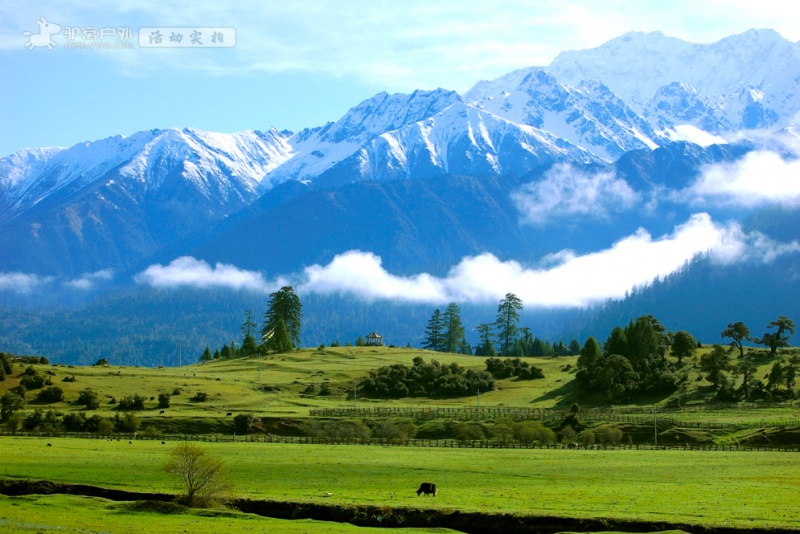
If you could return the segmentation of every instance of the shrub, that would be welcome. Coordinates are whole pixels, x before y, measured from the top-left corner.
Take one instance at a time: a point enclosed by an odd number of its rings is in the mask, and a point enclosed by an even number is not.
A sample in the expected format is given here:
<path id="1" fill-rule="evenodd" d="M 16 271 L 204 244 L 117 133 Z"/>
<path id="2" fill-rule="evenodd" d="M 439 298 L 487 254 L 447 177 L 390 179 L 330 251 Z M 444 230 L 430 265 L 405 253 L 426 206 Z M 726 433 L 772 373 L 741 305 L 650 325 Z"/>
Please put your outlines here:
<path id="1" fill-rule="evenodd" d="M 577 438 L 580 443 L 589 445 L 594 444 L 596 440 L 594 432 L 590 429 L 585 429 L 578 434 Z"/>
<path id="2" fill-rule="evenodd" d="M 143 435 L 148 438 L 153 438 L 160 437 L 161 433 L 159 431 L 156 427 L 152 425 L 148 425 L 148 426 L 144 428 Z"/>
<path id="3" fill-rule="evenodd" d="M 23 376 L 36 376 L 39 374 L 38 373 L 32 366 L 28 366 L 23 372 Z"/>
<path id="4" fill-rule="evenodd" d="M 62 423 L 66 431 L 77 432 L 83 430 L 86 421 L 85 412 L 80 412 L 76 413 L 69 413 L 64 416 L 62 420 Z"/>
<path id="5" fill-rule="evenodd" d="M 119 414 L 117 414 L 115 424 L 115 429 L 123 430 L 129 432 L 137 432 L 140 426 L 140 422 L 138 418 L 135 414 L 129 412 L 129 413 L 124 414 L 123 418 L 119 418 Z"/>
<path id="6" fill-rule="evenodd" d="M 203 392 L 197 392 L 191 399 L 192 401 L 197 402 L 204 402 L 206 401 L 208 397 L 207 393 Z"/>
<path id="7" fill-rule="evenodd" d="M 33 413 L 27 416 L 24 420 L 23 425 L 26 430 L 34 430 L 40 426 L 44 420 L 44 413 L 41 408 L 37 408 Z"/>
<path id="8" fill-rule="evenodd" d="M 96 409 L 100 406 L 100 402 L 97 393 L 89 388 L 84 389 L 79 392 L 78 403 L 85 405 L 87 409 Z"/>
<path id="9" fill-rule="evenodd" d="M 330 388 L 328 384 L 329 383 L 323 382 L 320 387 L 319 395 L 323 396 L 327 396 L 331 394 Z"/>
<path id="10" fill-rule="evenodd" d="M 114 425 L 111 420 L 105 419 L 101 419 L 97 426 L 97 434 L 104 436 L 109 436 L 113 435 L 114 431 Z"/>
<path id="11" fill-rule="evenodd" d="M 64 392 L 60 387 L 56 386 L 51 386 L 41 390 L 37 396 L 37 400 L 42 402 L 49 403 L 59 402 L 63 401 L 64 396 Z"/>
<path id="12" fill-rule="evenodd" d="M 0 405 L 1 409 L 0 414 L 2 418 L 6 418 L 15 412 L 25 408 L 25 398 L 12 391 L 7 391 L 0 399 Z"/>
<path id="13" fill-rule="evenodd" d="M 158 397 L 158 407 L 162 409 L 171 407 L 170 406 L 170 394 L 166 393 L 161 393 Z"/>
<path id="14" fill-rule="evenodd" d="M 172 394 L 173 396 L 177 396 L 181 394 L 181 389 L 176 387 L 173 391 Z"/>
<path id="15" fill-rule="evenodd" d="M 99 428 L 100 422 L 105 420 L 100 415 L 95 414 L 85 420 L 84 425 L 84 431 L 91 432 L 97 432 Z"/>
<path id="16" fill-rule="evenodd" d="M 252 424 L 255 418 L 250 414 L 237 414 L 233 420 L 235 433 L 240 434 L 245 434 L 249 433 Z"/>
<path id="17" fill-rule="evenodd" d="M 604 426 L 596 429 L 595 434 L 597 439 L 600 443 L 611 444 L 615 445 L 620 443 L 623 437 L 623 433 L 620 429 L 613 427 L 608 426 Z"/>
<path id="18" fill-rule="evenodd" d="M 420 357 L 415 357 L 411 367 L 401 364 L 386 366 L 370 372 L 368 377 L 361 381 L 361 387 L 365 393 L 377 396 L 394 398 L 410 396 L 455 396 L 474 395 L 477 390 L 484 392 L 494 390 L 494 379 L 488 372 L 482 371 L 466 370 L 455 362 L 445 365 L 435 360 L 427 363 Z"/>
<path id="19" fill-rule="evenodd" d="M 43 356 L 39 358 L 39 364 L 48 365 L 50 364 L 49 359 Z"/>
<path id="20" fill-rule="evenodd" d="M 376 437 L 392 440 L 405 440 L 412 439 L 416 434 L 417 428 L 411 419 L 401 419 L 397 420 L 385 419 L 378 422 L 372 429 L 372 435 Z"/>
<path id="21" fill-rule="evenodd" d="M 523 443 L 530 444 L 536 442 L 552 442 L 556 441 L 556 435 L 554 431 L 544 426 L 540 423 L 531 421 L 525 421 L 514 424 L 514 438 Z"/>
<path id="22" fill-rule="evenodd" d="M 460 441 L 485 440 L 485 434 L 481 426 L 475 423 L 458 422 L 454 428 L 454 438 Z"/>
<path id="23" fill-rule="evenodd" d="M 23 424 L 23 417 L 21 413 L 12 413 L 7 418 L 5 426 L 6 430 L 10 432 L 15 433 L 22 428 Z"/>
<path id="24" fill-rule="evenodd" d="M 76 379 L 74 375 L 67 375 L 61 380 L 64 382 L 76 382 Z"/>
<path id="25" fill-rule="evenodd" d="M 5 370 L 1 364 L 0 367 L 0 381 L 5 381 L 6 379 L 6 374 Z"/>
<path id="26" fill-rule="evenodd" d="M 6 353 L 0 352 L 0 365 L 3 369 L 6 374 L 11 374 L 13 371 L 13 367 L 11 359 L 11 355 Z"/>
<path id="27" fill-rule="evenodd" d="M 123 397 L 119 402 L 118 406 L 120 410 L 144 410 L 146 398 L 143 396 L 136 394 L 132 397 Z"/>
<path id="28" fill-rule="evenodd" d="M 26 390 L 31 390 L 38 389 L 42 388 L 45 384 L 46 380 L 43 376 L 36 374 L 38 375 L 24 375 L 20 381 L 20 384 L 24 386 Z"/>

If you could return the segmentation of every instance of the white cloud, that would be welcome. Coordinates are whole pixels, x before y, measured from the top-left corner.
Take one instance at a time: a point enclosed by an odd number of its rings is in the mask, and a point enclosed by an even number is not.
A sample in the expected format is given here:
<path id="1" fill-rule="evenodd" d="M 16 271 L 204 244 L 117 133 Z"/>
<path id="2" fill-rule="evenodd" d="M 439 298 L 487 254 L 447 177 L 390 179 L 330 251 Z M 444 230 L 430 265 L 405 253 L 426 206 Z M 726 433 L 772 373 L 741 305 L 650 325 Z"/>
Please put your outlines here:
<path id="1" fill-rule="evenodd" d="M 689 187 L 672 195 L 673 200 L 699 206 L 705 205 L 738 206 L 751 208 L 767 205 L 777 205 L 794 208 L 800 207 L 800 159 L 785 159 L 775 152 L 769 151 L 758 151 L 749 153 L 735 162 L 711 165 L 704 168 L 699 178 Z"/>
<path id="2" fill-rule="evenodd" d="M 0 273 L 0 292 L 6 291 L 21 294 L 28 293 L 37 288 L 51 281 L 52 277 L 40 277 L 39 275 L 14 272 L 8 273 Z"/>
<path id="3" fill-rule="evenodd" d="M 305 281 L 301 286 L 301 291 L 326 294 L 337 293 L 348 293 L 367 299 L 382 299 L 415 302 L 444 301 L 448 297 L 440 280 L 426 273 L 410 277 L 401 277 L 392 275 L 383 269 L 381 258 L 369 252 L 349 251 L 335 257 L 327 266 L 314 265 L 305 269 Z"/>
<path id="4" fill-rule="evenodd" d="M 568 164 L 557 164 L 547 171 L 540 180 L 526 184 L 511 195 L 513 202 L 522 215 L 522 221 L 534 224 L 544 224 L 553 219 L 561 219 L 577 216 L 582 216 L 603 219 L 608 217 L 610 213 L 630 209 L 640 201 L 640 196 L 622 179 L 609 172 L 603 172 L 591 174 L 579 170 Z"/>
<path id="5" fill-rule="evenodd" d="M 428 303 L 461 302 L 495 302 L 509 291 L 515 293 L 530 307 L 579 307 L 610 298 L 621 298 L 635 287 L 646 285 L 654 279 L 674 272 L 698 254 L 709 254 L 718 261 L 726 263 L 757 260 L 767 263 L 782 254 L 800 251 L 800 246 L 795 242 L 788 244 L 777 243 L 759 234 L 746 235 L 736 223 L 723 226 L 715 223 L 708 214 L 697 214 L 665 236 L 655 239 L 643 229 L 619 241 L 608 249 L 582 255 L 567 250 L 547 256 L 539 269 L 527 268 L 515 261 L 502 261 L 489 253 L 464 259 L 443 278 L 423 274 L 407 277 L 394 276 L 382 268 L 380 258 L 368 252 L 352 251 L 338 256 L 327 266 L 316 265 L 305 270 L 306 282 L 300 286 L 299 291 L 325 293 L 347 293 L 368 299 L 385 299 L 408 302 Z"/>
<path id="6" fill-rule="evenodd" d="M 113 278 L 113 270 L 107 269 L 90 273 L 86 273 L 75 279 L 68 280 L 63 284 L 69 287 L 80 290 L 89 290 L 95 287 L 96 284 L 100 282 L 109 281 Z"/>
<path id="7" fill-rule="evenodd" d="M 276 290 L 286 284 L 285 280 L 279 279 L 273 283 L 267 282 L 261 273 L 239 269 L 232 265 L 218 263 L 212 268 L 207 262 L 190 257 L 185 256 L 176 259 L 166 266 L 158 264 L 150 266 L 141 273 L 136 276 L 136 282 L 160 288 L 188 287 L 203 288 L 223 288 L 268 293 Z"/>

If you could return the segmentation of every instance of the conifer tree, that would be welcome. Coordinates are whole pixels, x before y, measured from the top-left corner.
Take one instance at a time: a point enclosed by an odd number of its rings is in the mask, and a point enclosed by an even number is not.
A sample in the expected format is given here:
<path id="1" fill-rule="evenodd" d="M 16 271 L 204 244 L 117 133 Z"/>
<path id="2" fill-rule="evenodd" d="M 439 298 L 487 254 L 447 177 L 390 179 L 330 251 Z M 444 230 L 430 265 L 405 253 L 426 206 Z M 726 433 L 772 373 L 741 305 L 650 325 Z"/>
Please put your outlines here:
<path id="1" fill-rule="evenodd" d="M 460 309 L 455 302 L 451 302 L 442 315 L 442 325 L 444 330 L 442 351 L 454 353 L 458 351 L 459 344 L 464 337 L 465 333 L 460 314 Z"/>
<path id="2" fill-rule="evenodd" d="M 292 286 L 284 286 L 278 291 L 270 294 L 270 300 L 267 311 L 264 316 L 264 323 L 262 329 L 262 339 L 268 338 L 270 334 L 275 335 L 279 320 L 283 320 L 284 326 L 294 347 L 300 345 L 300 337 L 302 314 L 302 305 Z"/>
<path id="3" fill-rule="evenodd" d="M 442 315 L 437 307 L 429 321 L 425 331 L 425 338 L 422 345 L 423 348 L 429 350 L 438 351 L 442 350 L 443 344 L 443 335 L 442 330 L 443 326 Z"/>
<path id="4" fill-rule="evenodd" d="M 498 332 L 499 347 L 501 355 L 511 355 L 517 338 L 519 318 L 519 312 L 523 307 L 522 302 L 517 296 L 512 293 L 507 293 L 500 303 L 498 307 L 497 315 L 495 324 L 497 328 Z"/>

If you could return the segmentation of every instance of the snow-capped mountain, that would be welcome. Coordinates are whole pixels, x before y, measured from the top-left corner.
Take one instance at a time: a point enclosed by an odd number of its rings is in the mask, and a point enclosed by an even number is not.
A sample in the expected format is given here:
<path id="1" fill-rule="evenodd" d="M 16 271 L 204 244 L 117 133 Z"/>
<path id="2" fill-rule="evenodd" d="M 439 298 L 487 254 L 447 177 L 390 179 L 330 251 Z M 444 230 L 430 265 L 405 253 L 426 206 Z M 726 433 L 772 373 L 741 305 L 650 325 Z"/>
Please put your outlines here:
<path id="1" fill-rule="evenodd" d="M 599 161 L 592 154 L 544 130 L 513 122 L 461 102 L 457 102 L 429 118 L 377 136 L 351 157 L 334 166 L 316 179 L 323 185 L 340 183 L 348 177 L 356 176 L 363 180 L 371 179 L 380 180 L 423 178 L 446 174 L 482 175 L 497 174 L 523 175 L 538 166 L 555 161 L 569 161 L 587 163 Z"/>
<path id="2" fill-rule="evenodd" d="M 22 151 L 0 161 L 0 270 L 23 270 L 53 274 L 124 268 L 159 249 L 248 205 L 259 196 L 258 186 L 263 176 L 289 158 L 288 135 L 277 131 L 219 134 L 190 129 L 178 130 L 142 131 L 129 137 L 117 136 L 68 148 Z"/>
<path id="3" fill-rule="evenodd" d="M 159 190 L 182 183 L 188 184 L 213 204 L 219 204 L 218 213 L 223 216 L 258 197 L 258 185 L 264 175 L 286 161 L 290 148 L 287 142 L 288 136 L 273 129 L 266 132 L 250 131 L 232 134 L 212 133 L 193 129 L 141 131 L 128 137 L 116 136 L 93 142 L 82 143 L 69 148 L 55 148 L 23 150 L 0 161 L 0 219 L 9 219 L 54 195 L 67 197 L 96 182 L 105 180 L 107 187 L 116 184 L 143 198 L 157 195 Z"/>
<path id="4" fill-rule="evenodd" d="M 689 43 L 657 33 L 629 33 L 594 49 L 561 53 L 548 67 L 523 68 L 491 81 L 479 82 L 463 96 L 444 89 L 414 91 L 410 94 L 378 94 L 353 107 L 340 120 L 296 133 L 271 130 L 221 134 L 191 130 L 154 130 L 61 148 L 24 150 L 0 160 L 0 272 L 17 269 L 48 274 L 110 268 L 126 268 L 194 233 L 195 245 L 214 223 L 236 213 L 236 224 L 248 227 L 244 209 L 280 185 L 281 193 L 262 205 L 260 213 L 274 209 L 289 198 L 354 183 L 460 175 L 518 177 L 558 161 L 580 165 L 611 164 L 633 151 L 652 151 L 681 139 L 705 146 L 722 142 L 743 130 L 787 128 L 800 108 L 800 47 L 771 31 L 755 30 L 707 45 Z"/>
<path id="5" fill-rule="evenodd" d="M 788 41 L 772 30 L 751 30 L 710 44 L 691 43 L 656 32 L 650 33 L 632 32 L 616 38 L 594 49 L 561 52 L 547 68 L 563 83 L 576 85 L 585 80 L 600 80 L 637 112 L 652 115 L 675 125 L 689 124 L 714 134 L 730 133 L 745 129 L 763 128 L 776 129 L 790 125 L 800 105 L 800 44 Z M 666 111 L 669 107 L 678 112 L 675 116 Z M 696 107 L 700 101 L 703 111 Z"/>
<path id="6" fill-rule="evenodd" d="M 292 147 L 292 157 L 288 162 L 266 176 L 264 186 L 269 187 L 290 179 L 303 180 L 311 180 L 327 171 L 335 165 L 351 156 L 377 136 L 430 117 L 454 103 L 461 101 L 457 92 L 440 89 L 431 91 L 416 91 L 409 95 L 399 93 L 390 95 L 382 92 L 350 109 L 340 120 L 315 129 L 306 129 L 294 135 L 289 141 Z"/>
<path id="7" fill-rule="evenodd" d="M 613 161 L 629 150 L 645 148 L 654 149 L 667 140 L 655 132 L 651 125 L 635 112 L 606 86 L 596 81 L 584 81 L 573 87 L 562 83 L 552 74 L 542 69 L 532 68 L 513 72 L 492 82 L 480 82 L 464 95 L 464 100 L 508 120 L 542 129 L 585 149 L 606 161 Z"/>

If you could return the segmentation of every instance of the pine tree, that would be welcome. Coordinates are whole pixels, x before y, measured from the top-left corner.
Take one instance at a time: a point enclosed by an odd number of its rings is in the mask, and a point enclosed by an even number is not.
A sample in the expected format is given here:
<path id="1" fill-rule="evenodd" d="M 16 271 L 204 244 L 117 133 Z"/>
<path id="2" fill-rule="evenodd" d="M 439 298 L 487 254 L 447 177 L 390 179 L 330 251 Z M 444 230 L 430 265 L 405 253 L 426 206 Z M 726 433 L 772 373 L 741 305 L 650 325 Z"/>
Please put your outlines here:
<path id="1" fill-rule="evenodd" d="M 270 302 L 267 310 L 264 316 L 264 322 L 262 330 L 262 339 L 268 338 L 271 332 L 274 337 L 279 320 L 283 320 L 284 326 L 287 330 L 290 339 L 293 345 L 292 348 L 300 345 L 300 337 L 302 313 L 302 305 L 292 286 L 284 286 L 278 291 L 270 294 Z"/>
<path id="2" fill-rule="evenodd" d="M 467 337 L 463 337 L 459 343 L 457 351 L 459 354 L 468 355 L 473 355 L 472 348 L 466 338 Z"/>
<path id="3" fill-rule="evenodd" d="M 203 353 L 200 358 L 200 361 L 203 362 L 211 361 L 212 359 L 212 355 L 208 346 L 207 345 Z"/>
<path id="4" fill-rule="evenodd" d="M 252 321 L 252 311 L 248 309 L 245 313 L 245 320 L 241 326 L 241 330 L 243 334 L 243 339 L 240 351 L 241 355 L 249 355 L 257 352 L 257 343 L 253 334 L 258 326 Z"/>
<path id="5" fill-rule="evenodd" d="M 479 333 L 480 344 L 478 348 L 476 348 L 476 355 L 493 357 L 497 355 L 496 351 L 491 340 L 493 336 L 491 329 L 491 325 L 484 323 L 478 325 L 477 329 Z"/>
<path id="6" fill-rule="evenodd" d="M 442 315 L 442 325 L 444 330 L 442 352 L 457 353 L 460 342 L 464 337 L 465 333 L 460 314 L 460 310 L 456 302 L 451 302 Z"/>
<path id="7" fill-rule="evenodd" d="M 287 327 L 282 318 L 278 318 L 272 337 L 267 341 L 268 348 L 277 352 L 286 352 L 292 350 L 294 346 Z"/>
<path id="8" fill-rule="evenodd" d="M 443 326 L 442 315 L 437 307 L 429 321 L 425 331 L 425 338 L 422 345 L 423 348 L 429 350 L 438 351 L 442 350 L 443 344 L 443 337 L 442 330 Z"/>
<path id="9" fill-rule="evenodd" d="M 497 315 L 495 324 L 498 330 L 498 337 L 501 355 L 511 355 L 515 343 L 517 338 L 519 318 L 519 312 L 523 307 L 521 300 L 512 293 L 507 293 L 500 303 L 498 307 Z"/>

